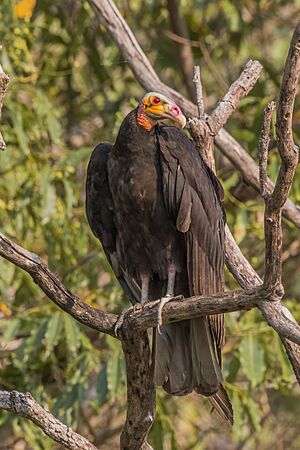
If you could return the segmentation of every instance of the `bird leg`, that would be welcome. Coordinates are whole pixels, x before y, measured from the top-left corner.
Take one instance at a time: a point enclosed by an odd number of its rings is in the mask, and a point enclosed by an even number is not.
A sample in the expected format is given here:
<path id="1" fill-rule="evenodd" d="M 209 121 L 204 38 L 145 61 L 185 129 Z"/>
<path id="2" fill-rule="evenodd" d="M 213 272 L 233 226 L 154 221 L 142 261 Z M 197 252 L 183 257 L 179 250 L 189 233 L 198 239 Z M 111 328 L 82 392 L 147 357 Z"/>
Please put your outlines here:
<path id="1" fill-rule="evenodd" d="M 141 302 L 142 308 L 148 302 L 148 298 L 149 286 L 150 278 L 149 274 L 145 273 L 141 273 L 140 276 L 141 281 L 142 285 L 141 290 Z"/>
<path id="2" fill-rule="evenodd" d="M 142 286 L 141 287 L 141 296 L 140 303 L 136 303 L 136 304 L 128 308 L 125 312 L 120 315 L 114 327 L 114 332 L 117 337 L 118 334 L 118 330 L 123 326 L 125 315 L 127 315 L 133 313 L 139 309 L 145 306 L 145 305 L 148 301 L 148 294 L 150 277 L 147 273 L 142 273 L 140 276 Z"/>
<path id="3" fill-rule="evenodd" d="M 176 267 L 174 263 L 169 263 L 168 266 L 167 290 L 166 295 L 159 300 L 158 299 L 159 304 L 158 311 L 158 332 L 161 334 L 160 328 L 162 324 L 162 312 L 164 305 L 172 300 L 174 300 L 175 285 L 176 271 Z"/>

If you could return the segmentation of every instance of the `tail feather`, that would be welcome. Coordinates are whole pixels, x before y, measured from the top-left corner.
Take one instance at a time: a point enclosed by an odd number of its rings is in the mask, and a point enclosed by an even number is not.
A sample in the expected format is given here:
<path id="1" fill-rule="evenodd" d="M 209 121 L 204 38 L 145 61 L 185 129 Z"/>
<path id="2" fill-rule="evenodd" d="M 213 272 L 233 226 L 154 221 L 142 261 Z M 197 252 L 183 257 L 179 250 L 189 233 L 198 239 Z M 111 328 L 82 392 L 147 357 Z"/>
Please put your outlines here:
<path id="1" fill-rule="evenodd" d="M 162 334 L 158 336 L 157 345 L 155 376 L 155 380 L 158 385 L 162 385 L 165 390 L 171 394 L 176 395 L 184 395 L 195 390 L 203 395 L 208 396 L 217 393 L 219 386 L 222 381 L 222 373 L 211 337 L 207 319 L 201 318 L 168 325 L 161 328 Z"/>
<path id="2" fill-rule="evenodd" d="M 162 334 L 157 336 L 157 348 L 155 362 L 155 381 L 157 385 L 162 386 L 169 394 L 181 396 L 188 394 L 194 390 L 198 393 L 206 396 L 213 407 L 221 417 L 233 425 L 233 410 L 228 395 L 222 384 L 222 374 L 221 369 L 211 336 L 207 319 L 200 318 L 162 326 L 161 330 Z"/>
<path id="3" fill-rule="evenodd" d="M 193 379 L 193 387 L 199 393 L 206 396 L 216 393 L 223 378 L 221 370 L 210 332 L 207 319 L 203 318 L 195 319 L 190 321 L 190 338 L 191 360 L 191 367 Z"/>
<path id="4" fill-rule="evenodd" d="M 232 425 L 234 424 L 234 415 L 232 406 L 227 393 L 225 389 L 222 384 L 220 384 L 218 392 L 212 396 L 208 397 L 208 399 L 211 404 L 218 414 Z"/>

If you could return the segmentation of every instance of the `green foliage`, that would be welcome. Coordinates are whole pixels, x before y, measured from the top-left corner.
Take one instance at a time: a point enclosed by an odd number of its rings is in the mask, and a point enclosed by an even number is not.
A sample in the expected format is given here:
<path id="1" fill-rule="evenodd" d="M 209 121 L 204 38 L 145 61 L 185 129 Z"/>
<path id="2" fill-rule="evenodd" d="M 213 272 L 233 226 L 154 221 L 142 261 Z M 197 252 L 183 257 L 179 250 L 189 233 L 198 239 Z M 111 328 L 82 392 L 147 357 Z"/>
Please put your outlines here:
<path id="1" fill-rule="evenodd" d="M 98 243 L 89 231 L 84 210 L 84 189 L 85 169 L 92 147 L 101 140 L 113 140 L 124 116 L 143 93 L 107 32 L 95 19 L 88 2 L 39 0 L 33 10 L 21 15 L 14 0 L 3 0 L 0 5 L 1 64 L 10 76 L 1 127 L 8 149 L 0 154 L 0 219 L 1 231 L 45 259 L 66 285 L 86 302 L 102 309 L 120 312 L 127 305 Z M 106 449 L 118 447 L 118 438 L 126 404 L 125 371 L 121 348 L 115 340 L 85 328 L 56 308 L 25 273 L 0 258 L 0 384 L 5 388 L 31 392 L 42 404 L 63 420 Z M 227 315 L 227 337 L 224 359 L 225 384 L 229 391 L 235 412 L 235 423 L 232 432 L 212 414 L 206 402 L 195 395 L 183 399 L 171 398 L 158 390 L 157 418 L 149 439 L 155 449 L 196 449 L 215 448 L 221 435 L 229 442 L 234 441 L 250 449 L 277 448 L 298 449 L 300 445 L 295 417 L 300 414 L 294 378 L 280 341 L 256 311 Z M 265 67 L 259 82 L 226 126 L 255 159 L 263 109 L 267 102 L 277 97 L 285 57 L 299 5 L 299 0 L 268 2 L 222 0 L 218 2 L 183 0 L 180 4 L 192 40 L 203 44 L 193 47 L 194 61 L 200 62 L 207 109 L 211 109 L 238 75 L 248 58 L 258 58 Z M 157 0 L 116 1 L 163 80 L 185 94 L 186 89 L 177 62 L 178 46 L 163 32 L 170 29 L 168 8 Z M 226 193 L 225 205 L 228 223 L 247 258 L 259 272 L 263 273 L 264 256 L 262 202 L 254 192 L 239 184 L 239 176 L 222 156 L 217 154 L 219 171 Z M 300 319 L 299 234 L 293 225 L 284 221 L 284 283 L 289 308 Z M 53 449 L 58 447 L 29 422 L 0 410 L 0 437 L 10 435 L 9 444 L 21 438 L 26 449 Z M 275 148 L 269 157 L 269 175 L 275 180 L 280 160 Z M 295 139 L 299 143 L 300 102 L 298 98 L 295 107 Z M 300 182 L 295 182 L 290 195 L 296 203 L 300 201 Z M 227 285 L 229 289 L 237 285 L 227 273 Z M 107 428 L 113 432 L 105 440 L 100 432 Z"/>

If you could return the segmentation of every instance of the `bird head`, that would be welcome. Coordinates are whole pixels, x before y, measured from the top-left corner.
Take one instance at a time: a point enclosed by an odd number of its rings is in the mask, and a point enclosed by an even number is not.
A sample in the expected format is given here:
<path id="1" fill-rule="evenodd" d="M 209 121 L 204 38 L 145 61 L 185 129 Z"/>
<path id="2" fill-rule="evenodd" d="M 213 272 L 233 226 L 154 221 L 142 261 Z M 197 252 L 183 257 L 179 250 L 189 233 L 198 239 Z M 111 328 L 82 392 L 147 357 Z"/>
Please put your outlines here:
<path id="1" fill-rule="evenodd" d="M 169 119 L 177 123 L 183 128 L 186 123 L 186 119 L 180 109 L 175 102 L 171 100 L 162 94 L 155 92 L 148 92 L 142 99 L 139 105 L 138 110 L 137 119 L 138 123 L 149 131 L 150 131 L 157 122 L 165 119 Z"/>

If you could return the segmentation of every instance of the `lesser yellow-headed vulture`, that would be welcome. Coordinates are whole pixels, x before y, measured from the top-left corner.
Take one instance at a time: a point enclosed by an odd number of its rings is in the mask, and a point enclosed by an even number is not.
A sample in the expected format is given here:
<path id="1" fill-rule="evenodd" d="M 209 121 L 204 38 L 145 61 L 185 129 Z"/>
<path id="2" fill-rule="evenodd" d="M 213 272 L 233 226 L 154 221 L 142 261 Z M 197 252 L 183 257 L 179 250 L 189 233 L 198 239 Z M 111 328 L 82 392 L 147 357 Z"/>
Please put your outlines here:
<path id="1" fill-rule="evenodd" d="M 224 280 L 224 234 L 225 218 L 222 204 L 223 190 L 218 180 L 203 160 L 192 141 L 177 127 L 161 124 L 160 120 L 169 119 L 183 127 L 186 120 L 179 107 L 171 100 L 156 92 L 146 94 L 135 109 L 126 116 L 121 125 L 115 144 L 101 143 L 93 151 L 88 168 L 86 190 L 86 207 L 88 220 L 93 232 L 99 239 L 113 270 L 122 286 L 133 302 L 142 302 L 177 295 L 189 296 L 215 293 L 223 290 Z M 233 423 L 233 412 L 228 396 L 222 384 L 221 353 L 224 340 L 224 315 L 215 315 L 162 326 L 161 332 L 158 336 L 155 369 L 155 379 L 169 394 L 182 395 L 195 391 L 208 397 L 215 409 L 229 422 Z"/>

